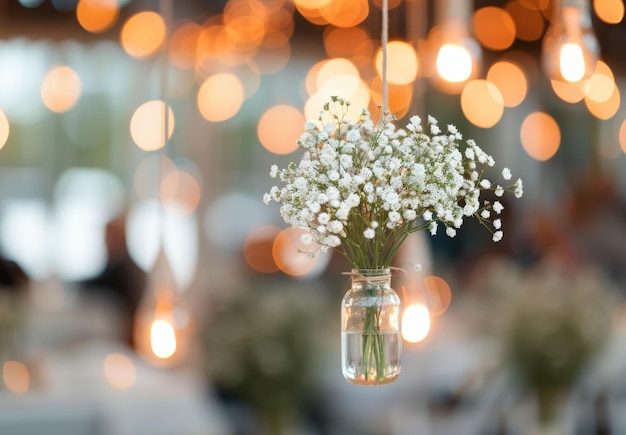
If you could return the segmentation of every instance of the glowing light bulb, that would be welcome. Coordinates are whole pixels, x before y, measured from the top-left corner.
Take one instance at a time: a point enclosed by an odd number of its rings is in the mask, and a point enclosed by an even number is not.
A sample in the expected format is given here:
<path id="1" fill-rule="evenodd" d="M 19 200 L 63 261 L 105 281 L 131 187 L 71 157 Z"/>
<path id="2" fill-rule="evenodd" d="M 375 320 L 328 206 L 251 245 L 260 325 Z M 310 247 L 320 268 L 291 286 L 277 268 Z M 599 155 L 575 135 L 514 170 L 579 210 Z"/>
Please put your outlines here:
<path id="1" fill-rule="evenodd" d="M 159 358 L 164 359 L 171 357 L 176 352 L 176 337 L 174 329 L 171 323 L 165 320 L 157 320 L 152 323 L 150 335 L 150 340 L 152 352 Z"/>
<path id="2" fill-rule="evenodd" d="M 556 4 L 550 25 L 543 40 L 542 55 L 543 68 L 550 79 L 571 83 L 577 83 L 589 78 L 595 69 L 598 58 L 599 49 L 597 40 L 593 32 L 589 10 L 588 0 L 563 0 L 561 4 Z"/>
<path id="3" fill-rule="evenodd" d="M 429 310 L 425 305 L 419 304 L 409 306 L 405 310 L 402 319 L 402 325 L 401 329 L 403 338 L 408 342 L 415 343 L 422 341 L 428 336 L 431 324 Z"/>
<path id="4" fill-rule="evenodd" d="M 468 79 L 472 72 L 472 60 L 470 52 L 462 46 L 454 44 L 444 44 L 440 49 L 437 56 L 437 71 L 444 80 L 455 83 L 462 82 Z"/>
<path id="5" fill-rule="evenodd" d="M 465 0 L 440 0 L 435 3 L 435 10 L 438 23 L 429 35 L 429 43 L 432 48 L 433 61 L 430 73 L 433 83 L 442 91 L 455 94 L 460 93 L 464 84 L 478 76 L 481 58 L 481 50 L 479 44 L 470 35 L 468 27 L 471 12 L 469 2 Z"/>
<path id="6" fill-rule="evenodd" d="M 167 259 L 161 250 L 150 276 L 148 285 L 142 301 L 138 309 L 135 320 L 134 340 L 136 349 L 141 356 L 150 363 L 160 367 L 173 366 L 183 362 L 189 350 L 193 325 L 190 312 L 174 287 L 172 274 Z"/>

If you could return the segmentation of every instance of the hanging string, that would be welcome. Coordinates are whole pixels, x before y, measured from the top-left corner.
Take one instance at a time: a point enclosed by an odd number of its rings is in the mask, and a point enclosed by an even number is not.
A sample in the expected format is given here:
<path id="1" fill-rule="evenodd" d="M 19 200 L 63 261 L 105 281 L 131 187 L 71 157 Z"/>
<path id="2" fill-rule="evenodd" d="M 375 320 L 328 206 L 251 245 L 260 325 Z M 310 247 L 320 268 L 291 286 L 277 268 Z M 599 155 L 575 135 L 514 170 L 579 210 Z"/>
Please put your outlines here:
<path id="1" fill-rule="evenodd" d="M 381 34 L 382 56 L 382 105 L 383 113 L 388 113 L 388 105 L 387 72 L 387 53 L 388 31 L 388 0 L 382 0 L 382 29 Z"/>
<path id="2" fill-rule="evenodd" d="M 161 153 L 162 158 L 158 165 L 157 178 L 158 183 L 157 198 L 159 206 L 159 216 L 160 222 L 159 235 L 161 238 L 161 251 L 164 247 L 166 214 L 162 196 L 162 188 L 165 175 L 164 170 L 165 161 L 169 152 L 169 130 L 170 126 L 169 121 L 168 87 L 169 75 L 169 38 L 172 20 L 173 7 L 172 0 L 159 0 L 159 12 L 165 24 L 165 32 L 161 51 L 160 78 L 160 99 L 162 103 L 161 107 L 162 135 L 161 139 L 163 145 Z"/>
<path id="3" fill-rule="evenodd" d="M 161 68 L 160 72 L 161 78 L 161 87 L 160 91 L 162 104 L 162 122 L 163 126 L 162 137 L 164 153 L 167 156 L 169 137 L 169 106 L 167 103 L 167 97 L 169 65 L 168 55 L 170 26 L 172 21 L 172 0 L 160 0 L 159 7 L 160 12 L 165 24 L 165 32 L 161 56 Z"/>

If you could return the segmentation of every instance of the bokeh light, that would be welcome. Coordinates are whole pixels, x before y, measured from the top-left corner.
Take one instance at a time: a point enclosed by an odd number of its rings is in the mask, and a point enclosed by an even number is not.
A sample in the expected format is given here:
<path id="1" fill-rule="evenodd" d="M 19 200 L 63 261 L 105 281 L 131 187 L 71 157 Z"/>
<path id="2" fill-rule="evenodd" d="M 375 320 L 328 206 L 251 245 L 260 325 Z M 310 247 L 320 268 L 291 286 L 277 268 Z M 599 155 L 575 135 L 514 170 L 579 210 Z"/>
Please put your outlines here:
<path id="1" fill-rule="evenodd" d="M 446 312 L 450 305 L 451 304 L 452 296 L 451 288 L 445 279 L 432 275 L 424 278 L 424 286 L 428 296 L 428 301 L 429 311 L 432 316 L 439 316 Z"/>
<path id="2" fill-rule="evenodd" d="M 496 85 L 486 80 L 473 80 L 466 85 L 461 94 L 461 106 L 464 116 L 473 124 L 482 128 L 489 128 L 498 123 L 502 116 L 504 111 L 504 103 L 502 94 Z"/>
<path id="3" fill-rule="evenodd" d="M 4 383 L 8 389 L 10 391 L 14 393 L 25 393 L 29 391 L 30 387 L 30 374 L 28 368 L 22 363 L 18 361 L 5 361 L 3 365 L 3 377 Z"/>
<path id="4" fill-rule="evenodd" d="M 276 33 L 272 44 L 264 44 L 260 46 L 254 57 L 254 61 L 256 64 L 260 73 L 264 75 L 269 75 L 277 73 L 282 70 L 288 63 L 291 53 L 291 48 L 289 44 L 289 40 L 287 36 L 281 33 Z"/>
<path id="5" fill-rule="evenodd" d="M 396 115 L 399 120 L 410 111 L 413 97 L 413 88 L 412 84 L 400 85 L 396 85 L 388 83 L 387 89 L 388 105 L 389 112 Z M 382 79 L 377 75 L 370 86 L 371 102 L 369 109 L 371 113 L 378 113 L 379 108 L 382 104 Z"/>
<path id="6" fill-rule="evenodd" d="M 264 37 L 267 30 L 268 14 L 262 2 L 255 0 L 231 0 L 225 3 L 222 19 L 224 26 L 225 34 L 229 40 L 233 49 L 240 52 L 252 50 L 259 46 Z"/>
<path id="7" fill-rule="evenodd" d="M 546 21 L 541 11 L 536 8 L 528 8 L 520 2 L 514 0 L 506 4 L 505 9 L 514 21 L 516 30 L 516 37 L 521 40 L 526 41 L 537 41 L 543 36 L 546 25 Z"/>
<path id="8" fill-rule="evenodd" d="M 612 95 L 616 86 L 614 81 L 608 76 L 603 74 L 595 73 L 589 78 L 588 88 L 584 98 L 597 103 L 602 103 L 607 101 Z"/>
<path id="9" fill-rule="evenodd" d="M 238 113 L 243 104 L 245 95 L 243 85 L 238 77 L 231 73 L 218 73 L 207 78 L 200 87 L 197 97 L 197 102 L 201 115 L 207 120 L 213 122 L 220 122 L 231 118 Z"/>
<path id="10" fill-rule="evenodd" d="M 147 11 L 143 11 L 131 16 L 124 24 L 121 30 L 120 37 L 120 41 L 123 48 L 131 57 L 144 58 L 154 55 L 160 48 L 164 42 L 166 34 L 166 28 L 163 18 L 155 12 Z"/>
<path id="11" fill-rule="evenodd" d="M 301 240 L 301 236 L 309 232 L 296 228 L 288 228 L 281 231 L 274 240 L 272 248 L 272 255 L 275 262 L 279 269 L 286 274 L 293 276 L 300 276 L 305 275 L 311 272 L 315 269 L 320 258 L 320 250 L 318 245 L 313 242 L 306 246 Z"/>
<path id="12" fill-rule="evenodd" d="M 153 322 L 150 329 L 150 344 L 153 355 L 160 359 L 167 359 L 172 357 L 176 353 L 177 347 L 176 333 L 171 321 L 162 319 L 160 319 Z"/>
<path id="13" fill-rule="evenodd" d="M 324 45 L 326 52 L 330 58 L 345 58 L 349 60 L 360 69 L 368 67 L 371 63 L 374 51 L 374 43 L 366 30 L 361 27 L 339 28 L 329 26 L 325 28 L 324 37 Z"/>
<path id="14" fill-rule="evenodd" d="M 353 27 L 362 23 L 369 16 L 369 4 L 368 0 L 332 0 L 320 8 L 320 12 L 322 17 L 327 23 L 337 27 Z"/>
<path id="15" fill-rule="evenodd" d="M 568 103 L 574 104 L 582 101 L 585 95 L 585 91 L 587 82 L 577 83 L 570 83 L 553 79 L 550 80 L 552 89 L 557 96 L 562 100 Z"/>
<path id="16" fill-rule="evenodd" d="M 281 229 L 275 226 L 263 225 L 253 229 L 244 241 L 243 253 L 247 263 L 252 269 L 260 273 L 269 274 L 280 271 L 274 260 L 272 252 L 274 241 Z"/>
<path id="17" fill-rule="evenodd" d="M 156 155 L 149 155 L 142 160 L 137 166 L 134 173 L 133 182 L 135 192 L 140 199 L 146 201 L 159 199 L 161 192 L 161 185 L 160 181 L 171 173 L 177 171 L 177 166 L 171 159 L 166 156 Z"/>
<path id="18" fill-rule="evenodd" d="M 621 146 L 622 151 L 626 154 L 626 118 L 621 124 L 619 130 L 619 135 L 618 133 L 620 148 Z"/>
<path id="19" fill-rule="evenodd" d="M 325 88 L 314 94 L 305 102 L 304 114 L 306 119 L 318 119 L 320 110 L 326 102 L 330 101 L 331 96 L 336 95 L 341 95 L 347 100 L 352 102 L 346 114 L 346 119 L 356 120 L 360 115 L 363 108 L 368 107 L 371 97 L 369 88 L 364 82 L 360 81 L 359 86 L 355 92 L 351 94 L 340 94 L 336 88 Z M 329 122 L 332 120 L 326 117 L 325 122 Z"/>
<path id="20" fill-rule="evenodd" d="M 181 170 L 176 170 L 170 172 L 163 177 L 161 184 L 161 200 L 165 206 L 174 206 L 178 212 L 185 214 L 189 214 L 196 210 L 200 202 L 202 193 L 200 183 L 191 173 Z"/>
<path id="21" fill-rule="evenodd" d="M 198 43 L 199 37 L 202 29 L 201 26 L 193 22 L 185 22 L 178 26 L 171 36 L 169 44 L 169 55 L 172 63 L 179 68 L 193 70 L 195 66 Z"/>
<path id="22" fill-rule="evenodd" d="M 404 311 L 401 323 L 401 332 L 405 341 L 412 343 L 417 343 L 424 340 L 429 334 L 431 323 L 429 311 L 425 305 L 421 304 L 415 304 L 407 307 Z"/>
<path id="23" fill-rule="evenodd" d="M 152 100 L 142 104 L 136 109 L 131 118 L 130 127 L 131 136 L 136 145 L 141 149 L 145 151 L 153 151 L 161 148 L 166 144 L 165 135 L 165 128 L 164 124 L 165 118 L 164 114 L 166 105 L 163 101 L 157 100 Z M 168 140 L 172 136 L 175 125 L 174 113 L 168 105 Z"/>
<path id="24" fill-rule="evenodd" d="M 387 82 L 400 85 L 412 83 L 418 75 L 418 60 L 417 55 L 413 47 L 405 41 L 392 41 L 387 44 Z M 382 76 L 383 62 L 382 49 L 379 49 L 376 55 L 376 69 L 379 75 Z"/>
<path id="25" fill-rule="evenodd" d="M 119 16 L 119 4 L 118 0 L 80 0 L 77 5 L 76 10 L 76 16 L 79 23 L 84 29 L 92 33 L 101 33 L 106 31 L 113 27 Z"/>
<path id="26" fill-rule="evenodd" d="M 557 123 L 549 114 L 542 112 L 533 112 L 526 117 L 521 125 L 520 137 L 522 145 L 527 154 L 534 159 L 540 161 L 546 161 L 555 155 L 560 146 L 561 138 L 561 134 L 560 129 Z"/>
<path id="27" fill-rule="evenodd" d="M 0 150 L 5 146 L 8 140 L 10 132 L 10 127 L 8 119 L 5 113 L 0 109 Z"/>
<path id="28" fill-rule="evenodd" d="M 332 0 L 294 0 L 295 7 L 298 11 L 305 19 L 314 24 L 319 25 L 324 25 L 329 23 L 322 17 L 321 10 L 323 8 L 330 4 Z"/>
<path id="29" fill-rule="evenodd" d="M 346 97 L 355 93 L 360 85 L 360 75 L 358 70 L 353 63 L 346 59 L 340 58 L 332 59 L 322 64 L 318 71 L 316 79 L 317 89 L 325 91 L 331 95 L 337 95 Z"/>
<path id="30" fill-rule="evenodd" d="M 54 113 L 62 113 L 74 107 L 81 95 L 81 82 L 77 73 L 71 68 L 67 66 L 58 66 L 49 71 L 42 82 L 41 89 L 41 97 L 45 106 Z"/>
<path id="31" fill-rule="evenodd" d="M 593 0 L 593 8 L 595 13 L 599 19 L 608 24 L 616 24 L 620 23 L 623 19 L 625 10 L 623 0 Z"/>
<path id="32" fill-rule="evenodd" d="M 297 142 L 303 131 L 305 120 L 301 112 L 295 108 L 287 105 L 279 105 L 271 108 L 262 115 L 257 125 L 257 135 L 262 146 L 272 153 L 282 155 L 290 153 L 298 149 Z"/>
<path id="33" fill-rule="evenodd" d="M 437 71 L 442 78 L 448 82 L 457 83 L 463 82 L 471 76 L 472 72 L 472 60 L 471 53 L 464 47 L 460 45 L 446 43 L 438 50 L 436 63 L 437 67 Z"/>
<path id="34" fill-rule="evenodd" d="M 607 120 L 613 117 L 619 109 L 621 101 L 621 95 L 617 86 L 614 85 L 612 94 L 607 100 L 600 102 L 595 101 L 591 98 L 585 97 L 585 104 L 590 113 L 595 117 L 602 120 Z"/>
<path id="35" fill-rule="evenodd" d="M 106 355 L 103 367 L 104 376 L 110 385 L 117 389 L 128 389 L 134 386 L 136 382 L 136 367 L 132 359 L 123 354 L 117 353 Z"/>
<path id="36" fill-rule="evenodd" d="M 499 7 L 490 6 L 477 9 L 472 16 L 472 25 L 476 39 L 485 47 L 491 50 L 498 51 L 505 50 L 511 47 L 515 39 L 516 33 L 516 27 L 513 19 L 508 12 Z"/>
<path id="37" fill-rule="evenodd" d="M 501 93 L 503 98 L 503 104 L 507 107 L 515 107 L 522 103 L 526 97 L 528 88 L 527 80 L 526 76 L 520 67 L 513 63 L 505 61 L 501 61 L 493 64 L 489 69 L 487 75 L 487 80 L 497 86 Z"/>
<path id="38" fill-rule="evenodd" d="M 19 3 L 23 6 L 29 8 L 34 8 L 38 6 L 44 2 L 44 0 L 18 0 Z"/>

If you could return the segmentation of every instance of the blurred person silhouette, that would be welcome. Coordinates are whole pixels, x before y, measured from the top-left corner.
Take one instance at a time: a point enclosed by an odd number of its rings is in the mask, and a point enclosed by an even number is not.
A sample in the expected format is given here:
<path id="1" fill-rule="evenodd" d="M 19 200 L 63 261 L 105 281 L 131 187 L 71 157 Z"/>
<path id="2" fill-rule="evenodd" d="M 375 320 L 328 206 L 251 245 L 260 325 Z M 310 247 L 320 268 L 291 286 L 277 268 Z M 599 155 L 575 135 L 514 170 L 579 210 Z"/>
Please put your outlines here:
<path id="1" fill-rule="evenodd" d="M 0 256 L 0 288 L 12 292 L 24 287 L 29 282 L 29 278 L 27 275 L 17 262 Z"/>
<path id="2" fill-rule="evenodd" d="M 80 282 L 81 286 L 86 293 L 95 294 L 111 301 L 119 311 L 118 313 L 122 322 L 123 341 L 132 346 L 133 319 L 144 289 L 146 281 L 146 274 L 134 261 L 129 254 L 126 242 L 126 214 L 120 214 L 108 222 L 105 227 L 104 238 L 107 254 L 106 266 L 100 274 L 90 279 Z"/>

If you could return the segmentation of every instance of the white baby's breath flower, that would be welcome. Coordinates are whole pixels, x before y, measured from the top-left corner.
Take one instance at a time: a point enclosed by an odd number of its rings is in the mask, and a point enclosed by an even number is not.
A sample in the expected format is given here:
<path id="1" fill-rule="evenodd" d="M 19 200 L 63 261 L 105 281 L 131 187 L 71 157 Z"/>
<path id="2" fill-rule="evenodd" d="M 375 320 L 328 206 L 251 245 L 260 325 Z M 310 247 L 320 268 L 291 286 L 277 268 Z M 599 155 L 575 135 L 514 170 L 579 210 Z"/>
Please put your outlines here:
<path id="1" fill-rule="evenodd" d="M 431 222 L 429 225 L 429 231 L 432 236 L 436 235 L 438 226 L 436 221 L 431 221 Z"/>
<path id="2" fill-rule="evenodd" d="M 518 198 L 522 197 L 523 193 L 523 183 L 521 179 L 519 179 L 515 182 L 514 187 L 514 195 L 517 199 Z"/>
<path id="3" fill-rule="evenodd" d="M 321 240 L 321 241 L 323 245 L 326 245 L 332 248 L 338 247 L 341 243 L 341 242 L 340 238 L 335 235 L 330 235 L 325 237 Z"/>
<path id="4" fill-rule="evenodd" d="M 356 129 L 351 129 L 353 130 L 348 131 L 346 135 L 346 140 L 350 142 L 355 142 L 361 139 L 361 135 L 359 131 Z"/>
<path id="5" fill-rule="evenodd" d="M 495 201 L 492 207 L 495 213 L 499 214 L 504 210 L 504 206 L 498 201 Z"/>
<path id="6" fill-rule="evenodd" d="M 278 167 L 276 164 L 272 164 L 270 168 L 270 177 L 272 178 L 276 178 L 278 174 Z"/>
<path id="7" fill-rule="evenodd" d="M 403 214 L 403 218 L 407 221 L 412 221 L 416 219 L 417 217 L 417 213 L 414 211 L 416 210 L 408 209 L 406 210 L 405 210 Z"/>
<path id="8" fill-rule="evenodd" d="M 340 221 L 334 220 L 330 222 L 329 222 L 326 227 L 328 231 L 335 234 L 340 234 L 343 229 L 343 225 Z"/>
<path id="9" fill-rule="evenodd" d="M 502 175 L 505 180 L 510 180 L 512 176 L 511 172 L 509 168 L 505 167 L 502 171 Z"/>
<path id="10" fill-rule="evenodd" d="M 498 231 L 494 232 L 492 239 L 494 242 L 498 242 L 498 241 L 502 240 L 503 236 L 503 232 L 501 231 Z"/>
<path id="11" fill-rule="evenodd" d="M 404 128 L 397 128 L 391 115 L 385 114 L 381 123 L 374 122 L 366 109 L 355 122 L 347 118 L 348 102 L 340 98 L 332 98 L 317 121 L 308 121 L 297 143 L 304 153 L 299 163 L 291 163 L 283 170 L 272 164 L 269 176 L 280 179 L 280 186 L 274 186 L 263 197 L 264 203 L 279 202 L 281 216 L 290 225 L 311 231 L 302 241 L 316 242 L 323 251 L 341 246 L 344 242 L 355 249 L 352 259 L 352 248 L 341 251 L 350 253 L 349 260 L 357 267 L 373 266 L 374 255 L 388 265 L 399 246 L 384 242 L 405 236 L 419 226 L 436 235 L 439 221 L 445 225 L 447 236 L 454 237 L 466 217 L 474 217 L 488 222 L 492 213 L 500 214 L 504 206 L 496 200 L 493 204 L 481 199 L 480 195 L 483 190 L 493 190 L 498 198 L 511 191 L 517 198 L 523 195 L 522 180 L 506 186 L 492 184 L 484 170 L 495 164 L 495 160 L 470 139 L 462 143 L 464 137 L 452 123 L 442 133 L 436 118 L 429 116 L 425 128 L 419 116 L 412 116 Z M 493 223 L 495 242 L 502 223 L 497 218 Z M 502 172 L 502 179 L 510 180 L 510 170 L 506 167 Z M 367 223 L 367 227 L 355 232 L 351 225 Z M 362 248 L 364 239 L 370 241 L 366 250 Z"/>
<path id="12" fill-rule="evenodd" d="M 301 242 L 305 245 L 309 245 L 311 244 L 313 239 L 311 234 L 309 233 L 304 233 L 306 234 L 302 234 L 300 238 Z"/>

